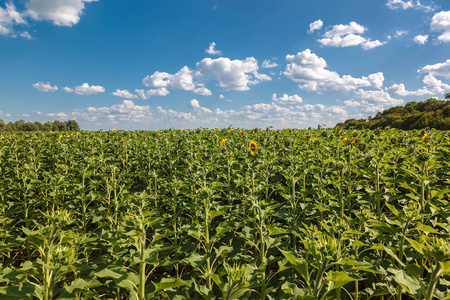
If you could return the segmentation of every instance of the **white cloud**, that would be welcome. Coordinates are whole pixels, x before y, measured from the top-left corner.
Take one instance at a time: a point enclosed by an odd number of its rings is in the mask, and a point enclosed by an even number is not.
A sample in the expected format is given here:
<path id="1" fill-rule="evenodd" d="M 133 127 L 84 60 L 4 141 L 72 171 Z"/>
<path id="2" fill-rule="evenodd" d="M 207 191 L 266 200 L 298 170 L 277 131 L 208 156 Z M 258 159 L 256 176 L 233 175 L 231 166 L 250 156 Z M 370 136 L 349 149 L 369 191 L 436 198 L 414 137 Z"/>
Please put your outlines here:
<path id="1" fill-rule="evenodd" d="M 216 44 L 217 43 L 213 42 L 211 44 L 210 42 L 209 48 L 205 50 L 205 53 L 212 55 L 218 55 L 222 54 L 222 51 L 218 50 L 215 49 Z"/>
<path id="2" fill-rule="evenodd" d="M 428 39 L 429 36 L 427 35 L 418 35 L 413 39 L 415 43 L 424 45 L 423 44 L 427 43 Z"/>
<path id="3" fill-rule="evenodd" d="M 5 3 L 5 8 L 0 7 L 0 35 L 10 35 L 14 37 L 14 33 L 13 26 L 16 25 L 23 25 L 27 24 L 27 23 L 23 17 L 22 13 L 21 13 L 17 11 L 15 6 L 11 3 Z"/>
<path id="4" fill-rule="evenodd" d="M 163 109 L 161 106 L 157 106 L 157 112 L 161 119 L 161 121 L 165 121 L 170 123 L 171 124 L 180 122 L 181 124 L 185 124 L 188 122 L 192 122 L 197 118 L 192 113 L 180 112 L 175 111 L 171 109 L 167 110 Z"/>
<path id="5" fill-rule="evenodd" d="M 139 96 L 133 94 L 127 90 L 126 89 L 124 90 L 116 89 L 116 91 L 112 93 L 112 95 L 123 98 L 130 99 L 135 99 Z"/>
<path id="6" fill-rule="evenodd" d="M 361 36 L 367 29 L 363 26 L 355 22 L 351 22 L 347 25 L 340 24 L 338 25 L 334 25 L 331 30 L 326 31 L 322 38 L 317 41 L 323 46 L 330 47 L 347 47 L 360 45 L 365 50 L 369 50 L 382 45 L 387 42 L 381 42 L 378 40 L 372 41 Z"/>
<path id="7" fill-rule="evenodd" d="M 318 40 L 323 46 L 334 47 L 344 47 L 355 46 L 363 44 L 366 40 L 365 38 L 359 35 L 351 34 L 350 34 L 343 37 L 341 36 L 336 36 L 329 38 L 323 38 Z"/>
<path id="8" fill-rule="evenodd" d="M 417 9 L 421 9 L 427 11 L 427 12 L 432 11 L 436 8 L 433 4 L 428 5 L 424 5 L 418 0 L 412 1 L 414 0 L 403 1 L 405 0 L 389 0 L 386 4 L 390 9 L 395 10 L 403 9 L 404 10 L 411 8 Z"/>
<path id="9" fill-rule="evenodd" d="M 78 86 L 74 88 L 64 87 L 64 91 L 70 93 L 74 93 L 78 95 L 89 95 L 94 94 L 101 93 L 105 92 L 105 88 L 101 86 L 93 86 L 95 85 L 89 86 L 89 84 L 88 83 L 84 83 L 80 86 Z"/>
<path id="10" fill-rule="evenodd" d="M 41 81 L 40 81 L 37 83 L 32 84 L 33 87 L 40 91 L 45 92 L 53 92 L 58 90 L 58 88 L 55 84 L 55 86 L 51 86 L 50 82 L 44 83 Z"/>
<path id="11" fill-rule="evenodd" d="M 394 94 L 394 95 L 402 97 L 409 96 L 419 96 L 435 94 L 433 92 L 429 90 L 425 87 L 419 89 L 415 91 L 407 91 L 404 84 L 393 84 L 392 86 L 386 89 L 390 94 Z"/>
<path id="12" fill-rule="evenodd" d="M 331 30 L 328 31 L 327 30 L 323 37 L 330 38 L 337 36 L 341 36 L 353 34 L 363 34 L 367 29 L 363 26 L 355 22 L 350 22 L 349 25 L 345 25 L 341 24 L 337 25 L 334 25 Z"/>
<path id="13" fill-rule="evenodd" d="M 189 105 L 190 107 L 195 108 L 200 108 L 200 105 L 198 101 L 199 100 L 193 99 L 191 101 L 190 99 Z"/>
<path id="14" fill-rule="evenodd" d="M 184 90 L 194 90 L 195 86 L 193 79 L 195 75 L 193 71 L 186 66 L 185 65 L 182 69 L 175 74 L 172 75 L 168 73 L 156 71 L 152 76 L 146 76 L 143 80 L 143 84 L 148 87 L 163 88 L 179 89 Z"/>
<path id="15" fill-rule="evenodd" d="M 240 91 L 249 90 L 248 85 L 255 84 L 265 80 L 272 80 L 267 74 L 258 74 L 258 65 L 256 59 L 252 57 L 249 57 L 244 60 L 231 60 L 225 57 L 221 57 L 216 59 L 206 58 L 196 64 L 197 68 L 201 75 L 213 78 L 218 81 L 220 87 L 231 90 L 238 90 Z"/>
<path id="16" fill-rule="evenodd" d="M 299 96 L 295 94 L 290 96 L 286 94 L 283 94 L 283 96 L 278 98 L 277 97 L 276 93 L 272 94 L 272 100 L 278 103 L 283 104 L 295 104 L 302 103 L 303 101 L 303 99 Z"/>
<path id="17" fill-rule="evenodd" d="M 323 25 L 323 21 L 320 19 L 317 20 L 309 24 L 309 27 L 308 34 L 310 34 L 316 30 L 320 30 L 321 29 Z"/>
<path id="18" fill-rule="evenodd" d="M 378 40 L 370 41 L 372 40 L 367 40 L 362 44 L 362 48 L 365 50 L 369 50 L 382 45 L 386 44 L 386 42 L 381 42 Z"/>
<path id="19" fill-rule="evenodd" d="M 263 68 L 274 68 L 278 66 L 278 64 L 274 62 L 273 62 L 270 60 L 264 60 L 261 66 Z"/>
<path id="20" fill-rule="evenodd" d="M 130 100 L 125 100 L 118 104 L 115 104 L 109 107 L 98 107 L 100 108 L 90 107 L 76 110 L 71 113 L 70 117 L 75 119 L 80 120 L 91 122 L 104 122 L 109 123 L 113 122 L 122 121 L 133 123 L 144 123 L 150 121 L 152 118 L 152 113 L 149 105 L 141 106 L 134 104 L 134 102 Z"/>
<path id="21" fill-rule="evenodd" d="M 344 104 L 348 107 L 360 107 L 361 105 L 361 103 L 357 101 L 347 100 L 343 102 L 345 103 Z"/>
<path id="22" fill-rule="evenodd" d="M 443 83 L 441 80 L 439 80 L 432 75 L 430 74 L 429 74 L 424 77 L 423 82 L 430 88 L 431 88 L 434 93 L 442 94 L 446 92 L 450 91 L 450 85 L 448 84 Z"/>
<path id="23" fill-rule="evenodd" d="M 204 96 L 208 96 L 212 95 L 212 94 L 211 90 L 207 89 L 207 88 L 203 86 L 195 89 L 194 89 L 193 93 L 198 94 Z"/>
<path id="24" fill-rule="evenodd" d="M 149 98 L 152 96 L 165 96 L 169 94 L 170 92 L 165 88 L 159 88 L 157 89 L 151 89 L 146 91 L 142 89 L 135 89 L 135 93 L 142 99 L 144 99 L 144 100 Z"/>
<path id="25" fill-rule="evenodd" d="M 442 11 L 440 12 L 435 14 L 432 19 L 431 26 L 431 30 L 437 32 L 442 32 L 442 33 L 438 38 L 439 41 L 446 43 L 446 42 L 450 42 L 450 11 Z"/>
<path id="26" fill-rule="evenodd" d="M 361 89 L 359 89 L 354 92 L 355 96 L 362 100 L 363 100 L 370 104 L 375 105 L 391 106 L 398 105 L 402 104 L 405 101 L 402 99 L 396 99 L 391 97 L 386 91 L 380 90 L 373 91 L 371 90 L 369 91 Z"/>
<path id="27" fill-rule="evenodd" d="M 300 52 L 295 55 L 287 55 L 286 60 L 290 62 L 282 73 L 295 82 L 304 83 L 299 85 L 299 88 L 308 91 L 314 91 L 320 93 L 329 93 L 348 92 L 356 89 L 360 87 L 366 87 L 381 88 L 384 81 L 383 73 L 380 72 L 372 74 L 366 77 L 356 78 L 349 75 L 344 75 L 341 77 L 337 72 L 326 70 L 327 64 L 325 60 L 310 51 L 310 49 L 307 49 L 302 52 Z"/>
<path id="28" fill-rule="evenodd" d="M 50 117 L 57 117 L 59 119 L 70 119 L 70 115 L 67 114 L 63 112 L 59 112 L 57 113 L 49 113 L 45 114 L 45 116 Z"/>
<path id="29" fill-rule="evenodd" d="M 439 63 L 432 65 L 427 65 L 421 69 L 418 71 L 422 73 L 427 73 L 434 76 L 442 76 L 450 79 L 450 58 L 443 63 Z"/>
<path id="30" fill-rule="evenodd" d="M 210 114 L 213 112 L 209 109 L 204 107 L 201 107 L 197 99 L 191 99 L 189 103 L 189 106 L 193 108 L 197 114 Z"/>
<path id="31" fill-rule="evenodd" d="M 89 2 L 93 2 L 97 0 L 28 0 L 25 5 L 27 9 L 26 14 L 32 18 L 36 20 L 40 20 L 51 21 L 54 25 L 61 26 L 67 26 L 71 27 L 77 24 L 80 20 L 80 16 L 82 15 L 85 8 L 85 3 Z"/>
<path id="32" fill-rule="evenodd" d="M 407 35 L 408 33 L 408 31 L 406 30 L 396 30 L 395 35 L 394 33 L 394 37 L 400 37 L 404 35 Z"/>

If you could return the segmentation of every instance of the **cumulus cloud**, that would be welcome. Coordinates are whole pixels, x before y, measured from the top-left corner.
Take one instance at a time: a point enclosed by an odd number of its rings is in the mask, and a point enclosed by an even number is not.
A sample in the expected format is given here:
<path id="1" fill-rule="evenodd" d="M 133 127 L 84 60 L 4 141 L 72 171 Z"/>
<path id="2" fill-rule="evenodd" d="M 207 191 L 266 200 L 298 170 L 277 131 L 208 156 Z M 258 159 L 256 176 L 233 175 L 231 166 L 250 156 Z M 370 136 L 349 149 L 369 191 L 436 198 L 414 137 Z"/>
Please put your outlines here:
<path id="1" fill-rule="evenodd" d="M 118 121 L 123 121 L 133 123 L 143 123 L 147 122 L 152 119 L 152 113 L 148 105 L 144 106 L 136 105 L 133 101 L 129 100 L 123 100 L 121 103 L 113 105 L 109 107 L 89 107 L 87 108 L 74 110 L 70 115 L 70 117 L 75 119 L 80 120 L 91 122 L 99 122 L 114 123 Z"/>
<path id="2" fill-rule="evenodd" d="M 194 90 L 195 86 L 194 81 L 194 75 L 195 77 L 194 71 L 190 70 L 186 65 L 182 69 L 175 74 L 168 74 L 170 73 L 156 71 L 152 76 L 146 76 L 143 80 L 143 84 L 148 87 L 163 88 L 179 89 L 184 90 Z"/>
<path id="3" fill-rule="evenodd" d="M 393 10 L 400 10 L 400 9 L 404 10 L 412 8 L 417 9 L 421 9 L 427 11 L 427 12 L 432 11 L 436 8 L 435 7 L 432 3 L 430 5 L 426 5 L 422 4 L 419 0 L 414 0 L 416 1 L 410 0 L 406 1 L 402 0 L 389 0 L 386 4 L 387 7 Z"/>
<path id="4" fill-rule="evenodd" d="M 343 102 L 345 103 L 344 104 L 348 107 L 360 107 L 361 105 L 361 103 L 357 101 L 347 100 Z"/>
<path id="5" fill-rule="evenodd" d="M 46 92 L 53 92 L 58 90 L 58 88 L 55 84 L 55 86 L 51 86 L 50 82 L 44 83 L 41 81 L 38 82 L 31 85 L 39 91 Z"/>
<path id="6" fill-rule="evenodd" d="M 112 95 L 123 98 L 131 99 L 135 99 L 139 96 L 133 94 L 127 90 L 124 90 L 116 89 L 116 91 L 112 93 Z"/>
<path id="7" fill-rule="evenodd" d="M 84 83 L 80 86 L 78 86 L 74 88 L 64 87 L 64 91 L 70 93 L 74 93 L 78 95 L 90 95 L 94 94 L 101 93 L 105 92 L 105 88 L 101 86 L 94 86 L 96 85 L 89 86 L 89 84 L 88 83 Z"/>
<path id="8" fill-rule="evenodd" d="M 310 34 L 316 30 L 320 30 L 321 29 L 323 25 L 323 21 L 320 19 L 317 20 L 309 24 L 309 27 L 308 34 Z"/>
<path id="9" fill-rule="evenodd" d="M 355 22 L 351 22 L 347 25 L 341 24 L 333 26 L 331 30 L 327 30 L 321 39 L 318 40 L 322 46 L 331 47 L 347 47 L 360 45 L 365 50 L 369 50 L 382 45 L 387 42 L 381 42 L 378 40 L 373 41 L 362 36 L 362 34 L 368 29 L 363 26 Z"/>
<path id="10" fill-rule="evenodd" d="M 193 108 L 194 108 L 195 112 L 199 114 L 210 114 L 213 112 L 210 109 L 203 107 L 200 106 L 199 101 L 195 99 L 191 99 L 189 103 L 189 106 Z"/>
<path id="11" fill-rule="evenodd" d="M 429 90 L 425 87 L 419 89 L 415 91 L 407 91 L 404 84 L 393 84 L 392 86 L 386 89 L 389 93 L 394 95 L 397 96 L 403 97 L 408 96 L 417 96 L 430 95 L 434 94 L 433 92 Z"/>
<path id="12" fill-rule="evenodd" d="M 439 80 L 432 75 L 430 74 L 429 74 L 424 77 L 423 82 L 430 88 L 431 88 L 434 93 L 442 94 L 449 91 L 450 89 L 450 85 L 442 82 L 443 81 Z"/>
<path id="13" fill-rule="evenodd" d="M 261 66 L 263 68 L 274 68 L 278 66 L 278 64 L 274 62 L 273 62 L 270 60 L 264 60 Z"/>
<path id="14" fill-rule="evenodd" d="M 441 34 L 438 38 L 438 40 L 445 43 L 450 42 L 450 11 L 442 11 L 440 12 L 435 14 L 432 19 L 431 26 L 431 30 L 437 32 L 441 32 Z"/>
<path id="15" fill-rule="evenodd" d="M 13 26 L 16 25 L 26 25 L 27 23 L 24 18 L 22 13 L 21 13 L 17 11 L 15 6 L 11 3 L 5 3 L 5 8 L 0 7 L 0 35 L 9 35 L 15 37 Z"/>
<path id="16" fill-rule="evenodd" d="M 308 91 L 314 91 L 320 93 L 329 93 L 348 92 L 361 87 L 372 87 L 378 89 L 382 87 L 384 80 L 383 73 L 380 72 L 368 75 L 367 77 L 355 78 L 349 75 L 344 75 L 341 77 L 337 72 L 331 71 L 326 69 L 327 65 L 326 60 L 311 52 L 309 48 L 301 52 L 300 52 L 295 55 L 287 55 L 286 60 L 290 62 L 286 67 L 283 73 L 285 75 L 293 81 L 301 83 L 298 88 Z"/>
<path id="17" fill-rule="evenodd" d="M 221 57 L 216 59 L 206 58 L 196 64 L 198 70 L 202 76 L 210 77 L 218 81 L 220 87 L 225 89 L 242 91 L 250 89 L 248 85 L 256 84 L 261 81 L 270 80 L 272 79 L 266 74 L 259 74 L 257 61 L 254 57 L 249 57 L 244 60 L 231 60 L 225 57 Z"/>
<path id="18" fill-rule="evenodd" d="M 196 94 L 198 94 L 204 96 L 208 96 L 212 95 L 212 94 L 211 90 L 210 90 L 203 86 L 197 88 L 192 91 Z"/>
<path id="19" fill-rule="evenodd" d="M 205 53 L 212 55 L 218 55 L 222 54 L 222 51 L 218 50 L 215 49 L 216 44 L 217 43 L 214 42 L 210 43 L 210 44 L 208 49 L 205 49 Z"/>
<path id="20" fill-rule="evenodd" d="M 375 105 L 390 106 L 401 105 L 404 101 L 403 99 L 399 99 L 393 98 L 389 95 L 389 93 L 383 90 L 377 90 L 375 91 L 371 90 L 367 90 L 359 89 L 355 91 L 354 92 L 355 96 L 364 101 L 370 104 Z"/>
<path id="21" fill-rule="evenodd" d="M 135 89 L 135 93 L 142 99 L 144 99 L 144 100 L 149 98 L 152 96 L 165 96 L 169 94 L 170 92 L 165 88 L 159 88 L 157 89 L 151 89 L 146 91 L 142 89 Z"/>
<path id="22" fill-rule="evenodd" d="M 428 39 L 429 36 L 427 35 L 418 35 L 413 39 L 415 43 L 424 45 L 423 44 L 427 43 Z"/>
<path id="23" fill-rule="evenodd" d="M 27 9 L 26 14 L 30 16 L 33 19 L 41 21 L 49 21 L 58 26 L 66 26 L 71 27 L 79 22 L 84 9 L 85 9 L 85 3 L 89 2 L 93 2 L 97 0 L 28 0 L 25 5 Z"/>
<path id="24" fill-rule="evenodd" d="M 295 104 L 302 103 L 303 101 L 303 99 L 299 96 L 295 94 L 290 96 L 286 94 L 283 94 L 283 96 L 277 98 L 277 97 L 276 93 L 273 93 L 272 96 L 272 100 L 280 104 Z"/>
<path id="25" fill-rule="evenodd" d="M 427 73 L 434 76 L 442 76 L 450 79 L 450 58 L 443 63 L 439 63 L 432 65 L 427 65 L 421 69 L 418 71 L 422 73 Z"/>

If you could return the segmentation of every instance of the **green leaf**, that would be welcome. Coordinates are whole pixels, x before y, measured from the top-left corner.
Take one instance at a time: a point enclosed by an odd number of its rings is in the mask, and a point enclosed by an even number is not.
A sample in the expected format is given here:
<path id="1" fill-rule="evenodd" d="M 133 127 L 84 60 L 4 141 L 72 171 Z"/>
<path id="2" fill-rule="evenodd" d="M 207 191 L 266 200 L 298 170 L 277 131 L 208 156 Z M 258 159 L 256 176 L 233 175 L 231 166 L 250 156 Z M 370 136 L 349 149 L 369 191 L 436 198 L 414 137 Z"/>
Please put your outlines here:
<path id="1" fill-rule="evenodd" d="M 432 227 L 427 225 L 425 225 L 421 223 L 417 223 L 416 228 L 412 229 L 414 230 L 418 230 L 431 233 L 439 233 L 439 231 L 438 231 Z"/>
<path id="2" fill-rule="evenodd" d="M 327 275 L 327 281 L 331 282 L 329 289 L 330 290 L 334 289 L 339 288 L 350 282 L 358 281 L 364 279 L 354 274 L 350 274 L 352 275 L 350 276 L 344 272 L 340 271 L 338 272 L 328 272 Z"/>
<path id="3" fill-rule="evenodd" d="M 412 277 L 407 274 L 402 270 L 395 269 L 391 268 L 388 268 L 388 271 L 394 274 L 394 280 L 404 289 L 417 300 L 419 299 L 420 293 L 421 288 L 420 283 L 417 279 Z"/>
<path id="4" fill-rule="evenodd" d="M 190 285 L 191 283 L 188 281 L 183 280 L 176 278 L 164 278 L 158 283 L 153 283 L 155 290 L 153 293 L 154 294 L 166 289 L 173 288 Z"/>
<path id="5" fill-rule="evenodd" d="M 98 272 L 94 273 L 94 277 L 95 276 L 102 278 L 112 278 L 117 279 L 122 277 L 126 272 L 127 271 L 119 270 L 113 270 L 106 268 Z"/>
<path id="6" fill-rule="evenodd" d="M 416 251 L 422 254 L 423 254 L 423 246 L 416 241 L 412 239 L 406 237 L 407 240 Z"/>
<path id="7" fill-rule="evenodd" d="M 294 267 L 305 280 L 309 280 L 308 269 L 308 265 L 305 260 L 301 260 L 295 257 L 292 253 L 279 249 L 279 250 Z"/>

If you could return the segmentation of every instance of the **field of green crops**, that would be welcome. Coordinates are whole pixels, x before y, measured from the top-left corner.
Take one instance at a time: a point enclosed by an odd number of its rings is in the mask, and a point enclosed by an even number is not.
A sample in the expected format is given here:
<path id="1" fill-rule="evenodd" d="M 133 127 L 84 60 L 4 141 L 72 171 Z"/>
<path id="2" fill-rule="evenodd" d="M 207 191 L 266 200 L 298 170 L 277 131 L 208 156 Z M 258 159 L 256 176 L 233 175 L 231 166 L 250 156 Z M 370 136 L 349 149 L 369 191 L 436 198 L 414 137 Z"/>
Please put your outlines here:
<path id="1" fill-rule="evenodd" d="M 218 130 L 200 129 L 190 130 L 81 132 L 77 133 L 3 133 L 0 137 L 0 299 L 328 299 L 450 299 L 450 137 L 447 131 L 348 131 L 315 129 L 305 130 L 244 130 L 228 128 Z"/>

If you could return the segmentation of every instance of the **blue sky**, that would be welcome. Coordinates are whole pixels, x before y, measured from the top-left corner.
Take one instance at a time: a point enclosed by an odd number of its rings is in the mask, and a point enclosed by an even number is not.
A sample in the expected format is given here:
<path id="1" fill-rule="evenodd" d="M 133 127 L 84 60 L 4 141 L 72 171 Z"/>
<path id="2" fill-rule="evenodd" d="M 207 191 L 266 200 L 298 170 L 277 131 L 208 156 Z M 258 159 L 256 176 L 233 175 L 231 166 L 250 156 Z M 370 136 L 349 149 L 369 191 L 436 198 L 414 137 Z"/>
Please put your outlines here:
<path id="1" fill-rule="evenodd" d="M 0 118 L 7 122 L 22 119 L 26 121 L 46 121 L 76 119 L 83 130 L 112 129 L 144 129 L 212 127 L 244 127 L 305 128 L 323 123 L 330 127 L 345 119 L 366 117 L 391 106 L 402 105 L 409 101 L 421 101 L 434 97 L 442 100 L 450 88 L 450 2 L 446 0 L 348 0 L 344 1 L 326 0 L 305 1 L 291 0 L 272 1 L 242 0 L 114 0 L 0 0 Z"/>

